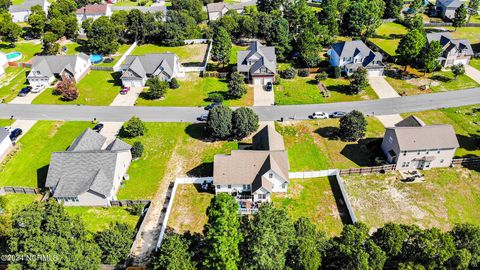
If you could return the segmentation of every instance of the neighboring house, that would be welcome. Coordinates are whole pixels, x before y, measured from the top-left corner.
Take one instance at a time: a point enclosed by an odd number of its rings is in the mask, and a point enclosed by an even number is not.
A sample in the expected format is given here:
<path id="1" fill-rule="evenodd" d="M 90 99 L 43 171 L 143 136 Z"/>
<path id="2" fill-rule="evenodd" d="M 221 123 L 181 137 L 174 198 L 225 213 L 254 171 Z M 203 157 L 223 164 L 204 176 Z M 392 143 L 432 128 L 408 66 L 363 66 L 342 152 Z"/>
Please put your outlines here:
<path id="1" fill-rule="evenodd" d="M 230 10 L 235 10 L 238 14 L 243 14 L 245 6 L 254 6 L 256 3 L 256 1 L 248 1 L 250 2 L 234 3 L 230 4 L 222 2 L 212 3 L 207 4 L 206 8 L 208 14 L 209 20 L 216 20 L 222 17 Z"/>
<path id="2" fill-rule="evenodd" d="M 421 120 L 415 116 L 411 116 L 394 125 L 396 127 L 387 128 L 382 143 L 382 149 L 387 158 L 388 163 L 396 164 L 396 170 L 404 170 L 427 169 L 438 167 L 446 167 L 450 166 L 456 150 L 460 146 L 454 130 L 451 125 L 427 125 Z"/>
<path id="3" fill-rule="evenodd" d="M 28 20 L 28 16 L 32 13 L 31 11 L 31 7 L 38 5 L 42 7 L 46 14 L 48 14 L 48 9 L 50 5 L 49 1 L 43 0 L 25 0 L 22 4 L 16 5 L 11 5 L 9 8 L 9 12 L 12 16 L 12 21 L 17 23 L 20 22 L 27 22 Z"/>
<path id="4" fill-rule="evenodd" d="M 442 32 L 438 33 L 427 33 L 427 39 L 429 43 L 433 41 L 439 41 L 442 47 L 442 56 L 438 59 L 442 67 L 445 68 L 450 66 L 459 64 L 468 65 L 470 61 L 471 57 L 473 57 L 474 53 L 469 40 L 465 39 L 452 39 L 450 32 Z"/>
<path id="5" fill-rule="evenodd" d="M 341 71 L 349 75 L 356 71 L 360 67 L 367 68 L 369 76 L 382 76 L 384 71 L 384 65 L 382 62 L 383 57 L 381 53 L 377 52 L 373 52 L 370 48 L 368 48 L 364 42 L 360 40 L 353 41 L 347 41 L 334 44 L 328 52 L 330 64 L 334 67 L 339 67 Z"/>
<path id="6" fill-rule="evenodd" d="M 92 4 L 80 8 L 76 11 L 76 15 L 78 23 L 80 24 L 84 21 L 88 19 L 96 20 L 97 19 L 102 16 L 106 16 L 111 17 L 112 13 L 110 6 L 107 4 Z"/>
<path id="7" fill-rule="evenodd" d="M 436 0 L 435 7 L 435 8 L 437 15 L 444 19 L 450 19 L 450 20 L 454 18 L 456 9 L 460 7 L 461 5 L 467 3 L 459 0 Z"/>
<path id="8" fill-rule="evenodd" d="M 12 148 L 13 146 L 13 144 L 9 136 L 10 134 L 8 130 L 2 127 L 0 127 L 0 162 L 3 160 Z"/>
<path id="9" fill-rule="evenodd" d="M 31 71 L 28 73 L 27 79 L 32 87 L 41 86 L 49 86 L 57 78 L 67 77 L 75 79 L 77 83 L 86 75 L 87 75 L 91 67 L 91 62 L 88 55 L 82 53 L 78 55 L 66 55 L 44 56 L 37 56 L 33 58 Z"/>
<path id="10" fill-rule="evenodd" d="M 218 154 L 214 156 L 214 169 L 213 184 L 215 187 L 215 194 L 225 192 L 237 196 L 250 198 L 255 202 L 269 202 L 271 193 L 276 192 L 286 192 L 289 184 L 289 163 L 282 136 L 271 127 L 267 125 L 253 137 L 253 144 L 251 150 L 233 150 L 230 155 Z"/>
<path id="11" fill-rule="evenodd" d="M 173 78 L 184 76 L 178 56 L 172 53 L 163 53 L 161 54 L 150 54 L 138 56 L 134 55 L 130 55 L 126 57 L 125 64 L 122 65 L 122 73 L 121 78 L 123 86 L 136 87 L 144 87 L 147 79 L 156 76 L 165 81 L 169 81 Z"/>
<path id="12" fill-rule="evenodd" d="M 54 198 L 62 202 L 67 206 L 109 206 L 111 200 L 116 200 L 116 194 L 132 160 L 130 149 L 130 145 L 118 139 L 104 147 L 107 138 L 89 128 L 88 128 L 77 138 L 73 142 L 69 148 L 65 151 L 52 153 L 45 186 L 51 190 Z"/>
<path id="13" fill-rule="evenodd" d="M 277 63 L 276 58 L 275 47 L 268 47 L 261 45 L 259 41 L 255 41 L 244 51 L 238 51 L 237 58 L 237 71 L 243 74 L 247 80 L 251 82 L 255 85 L 265 85 L 269 82 L 274 82 L 275 76 L 277 72 Z"/>

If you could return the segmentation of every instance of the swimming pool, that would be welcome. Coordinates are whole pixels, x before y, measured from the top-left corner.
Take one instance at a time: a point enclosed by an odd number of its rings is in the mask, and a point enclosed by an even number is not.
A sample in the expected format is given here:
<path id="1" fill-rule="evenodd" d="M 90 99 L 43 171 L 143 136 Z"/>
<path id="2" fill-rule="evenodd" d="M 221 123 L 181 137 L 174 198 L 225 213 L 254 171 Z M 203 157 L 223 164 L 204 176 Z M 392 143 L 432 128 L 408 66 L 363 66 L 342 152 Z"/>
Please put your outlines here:
<path id="1" fill-rule="evenodd" d="M 12 52 L 7 54 L 6 53 L 6 57 L 9 62 L 12 62 L 20 60 L 22 57 L 22 53 L 18 52 Z"/>
<path id="2" fill-rule="evenodd" d="M 97 64 L 101 62 L 102 62 L 103 58 L 103 56 L 99 54 L 94 54 L 90 56 L 90 60 L 93 64 Z"/>

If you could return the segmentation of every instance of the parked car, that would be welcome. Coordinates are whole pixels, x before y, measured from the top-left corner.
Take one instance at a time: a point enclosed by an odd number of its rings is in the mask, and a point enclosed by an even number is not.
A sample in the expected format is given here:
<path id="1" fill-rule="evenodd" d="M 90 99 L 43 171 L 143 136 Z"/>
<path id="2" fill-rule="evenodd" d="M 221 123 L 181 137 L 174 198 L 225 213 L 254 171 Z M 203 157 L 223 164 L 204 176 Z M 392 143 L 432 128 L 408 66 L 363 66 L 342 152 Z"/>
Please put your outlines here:
<path id="1" fill-rule="evenodd" d="M 204 113 L 206 114 L 203 114 L 199 117 L 198 118 L 199 121 L 206 121 L 208 118 L 208 113 Z"/>
<path id="2" fill-rule="evenodd" d="M 120 92 L 120 94 L 125 95 L 130 91 L 130 87 L 123 87 Z"/>
<path id="3" fill-rule="evenodd" d="M 204 109 L 209 111 L 210 110 L 217 106 L 219 106 L 222 104 L 220 103 L 215 102 L 213 103 L 212 103 L 205 107 Z"/>
<path id="4" fill-rule="evenodd" d="M 10 141 L 14 141 L 23 133 L 22 129 L 18 128 L 15 128 L 15 129 L 11 131 L 9 137 L 12 140 Z"/>
<path id="5" fill-rule="evenodd" d="M 273 89 L 273 83 L 271 82 L 267 82 L 266 87 L 266 91 L 272 91 Z"/>
<path id="6" fill-rule="evenodd" d="M 103 129 L 104 125 L 105 124 L 100 123 L 96 125 L 95 125 L 93 129 L 94 131 L 99 132 Z"/>
<path id="7" fill-rule="evenodd" d="M 42 85 L 38 85 L 34 87 L 31 91 L 33 93 L 38 93 L 44 89 L 46 87 Z"/>
<path id="8" fill-rule="evenodd" d="M 327 113 L 323 112 L 314 112 L 310 117 L 313 119 L 328 119 L 329 117 L 329 115 Z"/>
<path id="9" fill-rule="evenodd" d="M 346 115 L 346 112 L 338 111 L 334 112 L 329 116 L 332 118 L 340 118 Z"/>
<path id="10" fill-rule="evenodd" d="M 31 86 L 27 86 L 23 88 L 22 88 L 18 94 L 18 96 L 22 97 L 26 96 L 30 91 L 31 93 L 32 88 Z"/>

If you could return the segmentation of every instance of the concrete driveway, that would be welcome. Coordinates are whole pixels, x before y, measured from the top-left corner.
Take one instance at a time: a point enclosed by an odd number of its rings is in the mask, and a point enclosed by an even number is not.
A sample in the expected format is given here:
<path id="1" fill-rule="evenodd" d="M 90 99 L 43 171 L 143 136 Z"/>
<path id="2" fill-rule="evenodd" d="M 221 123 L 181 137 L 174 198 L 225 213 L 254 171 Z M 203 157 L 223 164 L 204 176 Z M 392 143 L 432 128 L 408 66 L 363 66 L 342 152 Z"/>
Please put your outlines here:
<path id="1" fill-rule="evenodd" d="M 10 103 L 13 104 L 31 104 L 33 100 L 41 94 L 41 93 L 46 90 L 44 89 L 37 93 L 31 93 L 31 92 L 26 95 L 27 96 L 22 97 L 18 96 L 13 99 Z"/>
<path id="2" fill-rule="evenodd" d="M 254 91 L 254 106 L 269 106 L 274 105 L 275 101 L 274 100 L 274 92 L 272 91 L 265 91 L 265 87 L 262 85 L 253 85 Z"/>
<path id="3" fill-rule="evenodd" d="M 110 105 L 111 106 L 134 106 L 137 99 L 144 88 L 142 87 L 131 87 L 129 92 L 127 94 L 123 95 L 119 93 L 114 100 Z"/>
<path id="4" fill-rule="evenodd" d="M 18 128 L 22 129 L 22 135 L 21 135 L 18 137 L 17 137 L 16 141 L 19 141 L 21 137 L 22 137 L 34 126 L 37 121 L 38 120 L 17 120 L 10 126 L 10 130 L 12 130 Z"/>
<path id="5" fill-rule="evenodd" d="M 370 84 L 372 88 L 376 93 L 380 99 L 391 98 L 396 98 L 400 97 L 396 90 L 387 82 L 383 76 L 373 77 L 372 75 L 369 79 Z M 376 116 L 385 127 L 392 127 L 403 119 L 399 114 L 392 114 L 386 115 Z M 373 111 L 372 114 L 376 114 Z"/>
<path id="6" fill-rule="evenodd" d="M 480 70 L 478 70 L 475 68 L 469 65 L 465 65 L 465 72 L 467 76 L 468 76 L 478 83 L 480 83 Z"/>
<path id="7" fill-rule="evenodd" d="M 116 137 L 123 124 L 123 122 L 100 122 L 105 125 L 104 126 L 102 130 L 101 129 L 100 134 L 106 137 L 107 139 L 104 145 L 105 146 L 111 143 Z"/>

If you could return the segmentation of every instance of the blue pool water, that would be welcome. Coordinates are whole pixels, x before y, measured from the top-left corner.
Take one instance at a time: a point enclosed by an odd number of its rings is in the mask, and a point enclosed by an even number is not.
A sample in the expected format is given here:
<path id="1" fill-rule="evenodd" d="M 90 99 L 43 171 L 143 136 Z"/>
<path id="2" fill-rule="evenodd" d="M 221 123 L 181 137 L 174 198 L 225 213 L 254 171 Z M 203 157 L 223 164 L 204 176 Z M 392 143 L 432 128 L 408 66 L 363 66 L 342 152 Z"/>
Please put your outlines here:
<path id="1" fill-rule="evenodd" d="M 10 61 L 15 61 L 20 59 L 22 55 L 20 52 L 14 52 L 6 54 L 6 56 L 9 62 Z"/>
<path id="2" fill-rule="evenodd" d="M 98 54 L 94 54 L 90 56 L 90 60 L 92 63 L 97 64 L 101 62 L 102 62 L 103 58 L 103 56 Z"/>

